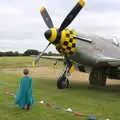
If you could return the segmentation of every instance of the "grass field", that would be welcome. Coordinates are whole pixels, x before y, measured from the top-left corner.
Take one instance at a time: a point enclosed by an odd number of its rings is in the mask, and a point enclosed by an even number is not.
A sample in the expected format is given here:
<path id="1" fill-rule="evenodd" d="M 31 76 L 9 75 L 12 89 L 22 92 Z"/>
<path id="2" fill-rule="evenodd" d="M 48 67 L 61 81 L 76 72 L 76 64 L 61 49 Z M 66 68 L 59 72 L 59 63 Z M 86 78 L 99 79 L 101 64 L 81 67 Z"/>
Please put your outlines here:
<path id="1" fill-rule="evenodd" d="M 32 67 L 32 63 L 35 58 L 33 57 L 0 57 L 0 68 L 21 68 L 28 67 Z M 42 59 L 41 57 L 40 64 L 42 66 L 51 66 L 56 62 L 54 60 L 46 59 Z M 58 62 L 58 66 L 63 67 L 63 65 L 59 60 Z"/>
<path id="2" fill-rule="evenodd" d="M 81 112 L 85 114 L 93 115 L 97 116 L 98 120 L 106 120 L 104 119 L 108 118 L 111 120 L 120 120 L 120 90 L 118 86 L 114 86 L 114 90 L 113 88 L 103 88 L 105 89 L 91 88 L 87 83 L 81 82 L 76 82 L 72 81 L 72 85 L 70 89 L 58 90 L 56 87 L 56 81 L 53 79 L 48 79 L 46 76 L 42 77 L 41 76 L 37 77 L 33 77 L 33 90 L 35 101 L 36 102 L 32 107 L 31 111 L 22 110 L 13 104 L 14 100 L 14 98 L 15 97 L 4 94 L 7 90 L 8 91 L 15 93 L 17 91 L 18 85 L 18 80 L 20 79 L 21 75 L 14 73 L 9 73 L 1 70 L 4 68 L 6 69 L 12 68 L 16 69 L 22 67 L 27 67 L 27 66 L 31 67 L 31 63 L 33 59 L 32 57 L 10 57 L 6 58 L 0 58 L 0 71 L 1 69 L 0 76 L 0 120 L 87 120 L 87 118 L 86 117 L 74 116 L 74 114 L 69 112 L 67 112 L 62 108 L 71 108 L 78 112 Z M 50 108 L 43 104 L 37 103 L 42 100 L 43 100 L 47 103 L 49 103 L 57 106 L 61 106 L 63 107 L 59 110 L 53 109 L 55 108 Z M 52 65 L 55 61 L 46 60 L 42 60 L 40 64 L 43 66 L 48 66 Z M 61 67 L 59 69 L 62 67 L 62 63 L 58 63 Z"/>

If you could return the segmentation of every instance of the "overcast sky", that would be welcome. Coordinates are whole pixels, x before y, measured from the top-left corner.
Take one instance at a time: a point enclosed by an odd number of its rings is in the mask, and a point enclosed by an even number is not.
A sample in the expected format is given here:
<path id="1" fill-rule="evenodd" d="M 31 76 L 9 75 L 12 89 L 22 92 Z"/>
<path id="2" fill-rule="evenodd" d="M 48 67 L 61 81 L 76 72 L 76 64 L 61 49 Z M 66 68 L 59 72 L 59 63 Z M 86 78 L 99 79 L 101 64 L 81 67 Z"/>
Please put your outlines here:
<path id="1" fill-rule="evenodd" d="M 9 50 L 23 52 L 28 49 L 36 49 L 41 51 L 48 43 L 48 42 L 44 37 L 44 32 L 48 29 L 45 24 L 39 12 L 41 7 L 44 6 L 46 7 L 50 15 L 51 16 L 55 27 L 59 27 L 61 23 L 70 10 L 73 8 L 77 1 L 78 0 L 0 0 L 0 51 L 7 51 Z M 112 37 L 117 36 L 115 37 L 120 38 L 120 0 L 87 0 L 85 6 L 68 28 L 75 29 L 76 31 L 80 33 L 91 34 L 95 34 L 106 37 Z M 47 50 L 49 51 L 53 51 L 55 52 L 54 46 L 52 46 Z"/>

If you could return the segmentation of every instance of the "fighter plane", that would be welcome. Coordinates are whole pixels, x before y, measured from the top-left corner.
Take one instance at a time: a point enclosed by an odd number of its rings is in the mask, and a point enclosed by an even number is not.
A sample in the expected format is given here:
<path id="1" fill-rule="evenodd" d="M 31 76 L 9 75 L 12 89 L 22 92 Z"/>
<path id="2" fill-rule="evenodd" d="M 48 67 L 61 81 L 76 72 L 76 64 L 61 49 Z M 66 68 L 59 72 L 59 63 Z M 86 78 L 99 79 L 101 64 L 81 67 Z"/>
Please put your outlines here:
<path id="1" fill-rule="evenodd" d="M 65 59 L 66 65 L 65 70 L 62 75 L 58 78 L 57 83 L 57 87 L 60 89 L 68 88 L 69 84 L 68 76 L 73 65 L 75 65 L 79 70 L 80 71 L 84 72 L 88 72 L 90 73 L 89 77 L 89 81 L 90 85 L 99 86 L 105 86 L 106 84 L 106 78 L 119 79 L 120 79 L 120 49 L 119 45 L 115 40 L 107 39 L 97 36 L 86 36 L 69 29 L 67 29 L 68 25 L 72 22 L 77 15 L 82 9 L 85 4 L 84 0 L 79 0 L 78 2 L 66 17 L 62 23 L 59 28 L 55 28 L 51 19 L 46 9 L 47 8 L 42 7 L 40 10 L 42 17 L 46 24 L 48 28 L 48 30 L 44 32 L 45 37 L 49 42 L 49 43 L 42 53 L 38 55 L 34 62 L 35 62 L 35 65 L 39 61 L 46 49 L 52 44 L 54 45 L 59 53 L 64 56 L 64 61 Z"/>

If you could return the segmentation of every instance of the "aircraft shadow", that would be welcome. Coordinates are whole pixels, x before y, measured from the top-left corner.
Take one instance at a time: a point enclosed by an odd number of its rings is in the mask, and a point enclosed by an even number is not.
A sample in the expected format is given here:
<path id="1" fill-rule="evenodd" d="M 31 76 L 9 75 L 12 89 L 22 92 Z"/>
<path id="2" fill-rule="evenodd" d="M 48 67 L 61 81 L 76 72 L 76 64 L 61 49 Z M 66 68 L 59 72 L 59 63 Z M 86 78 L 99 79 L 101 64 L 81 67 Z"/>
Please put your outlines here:
<path id="1" fill-rule="evenodd" d="M 113 92 L 120 92 L 120 84 L 108 85 L 104 87 L 94 86 L 89 85 L 87 82 L 70 82 L 70 89 L 75 90 L 81 90 L 88 89 L 94 91 L 95 90 L 96 91 L 100 91 Z"/>

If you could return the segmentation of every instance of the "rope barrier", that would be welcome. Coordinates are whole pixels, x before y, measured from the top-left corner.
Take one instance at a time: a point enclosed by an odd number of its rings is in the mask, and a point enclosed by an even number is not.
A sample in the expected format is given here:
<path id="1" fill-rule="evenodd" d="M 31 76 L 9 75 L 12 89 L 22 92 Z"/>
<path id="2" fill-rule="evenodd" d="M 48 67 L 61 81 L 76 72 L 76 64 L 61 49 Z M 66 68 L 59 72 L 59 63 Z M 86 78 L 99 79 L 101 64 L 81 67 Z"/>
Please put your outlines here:
<path id="1" fill-rule="evenodd" d="M 82 117 L 86 117 L 87 119 L 85 120 L 110 120 L 110 118 L 101 118 L 94 115 L 84 114 L 86 113 L 78 112 L 76 111 L 71 108 L 66 108 L 59 106 L 54 105 L 46 102 L 42 100 L 41 101 L 37 101 L 36 104 L 42 104 L 50 108 L 57 109 L 55 110 L 59 110 L 63 109 L 64 111 L 72 113 L 74 116 Z M 5 95 L 13 96 L 15 99 L 16 95 L 15 94 L 10 92 L 11 91 L 7 91 L 6 90 Z"/>
<path id="2" fill-rule="evenodd" d="M 56 106 L 52 104 L 45 102 L 43 100 L 36 103 L 38 103 L 43 104 L 50 108 L 53 108 L 58 110 L 63 109 L 64 111 L 72 113 L 74 116 L 82 117 L 86 117 L 87 119 L 85 120 L 111 120 L 108 118 L 101 118 L 94 115 L 87 114 L 80 112 L 78 112 L 74 110 L 71 108 L 65 108 L 60 106 Z"/>

